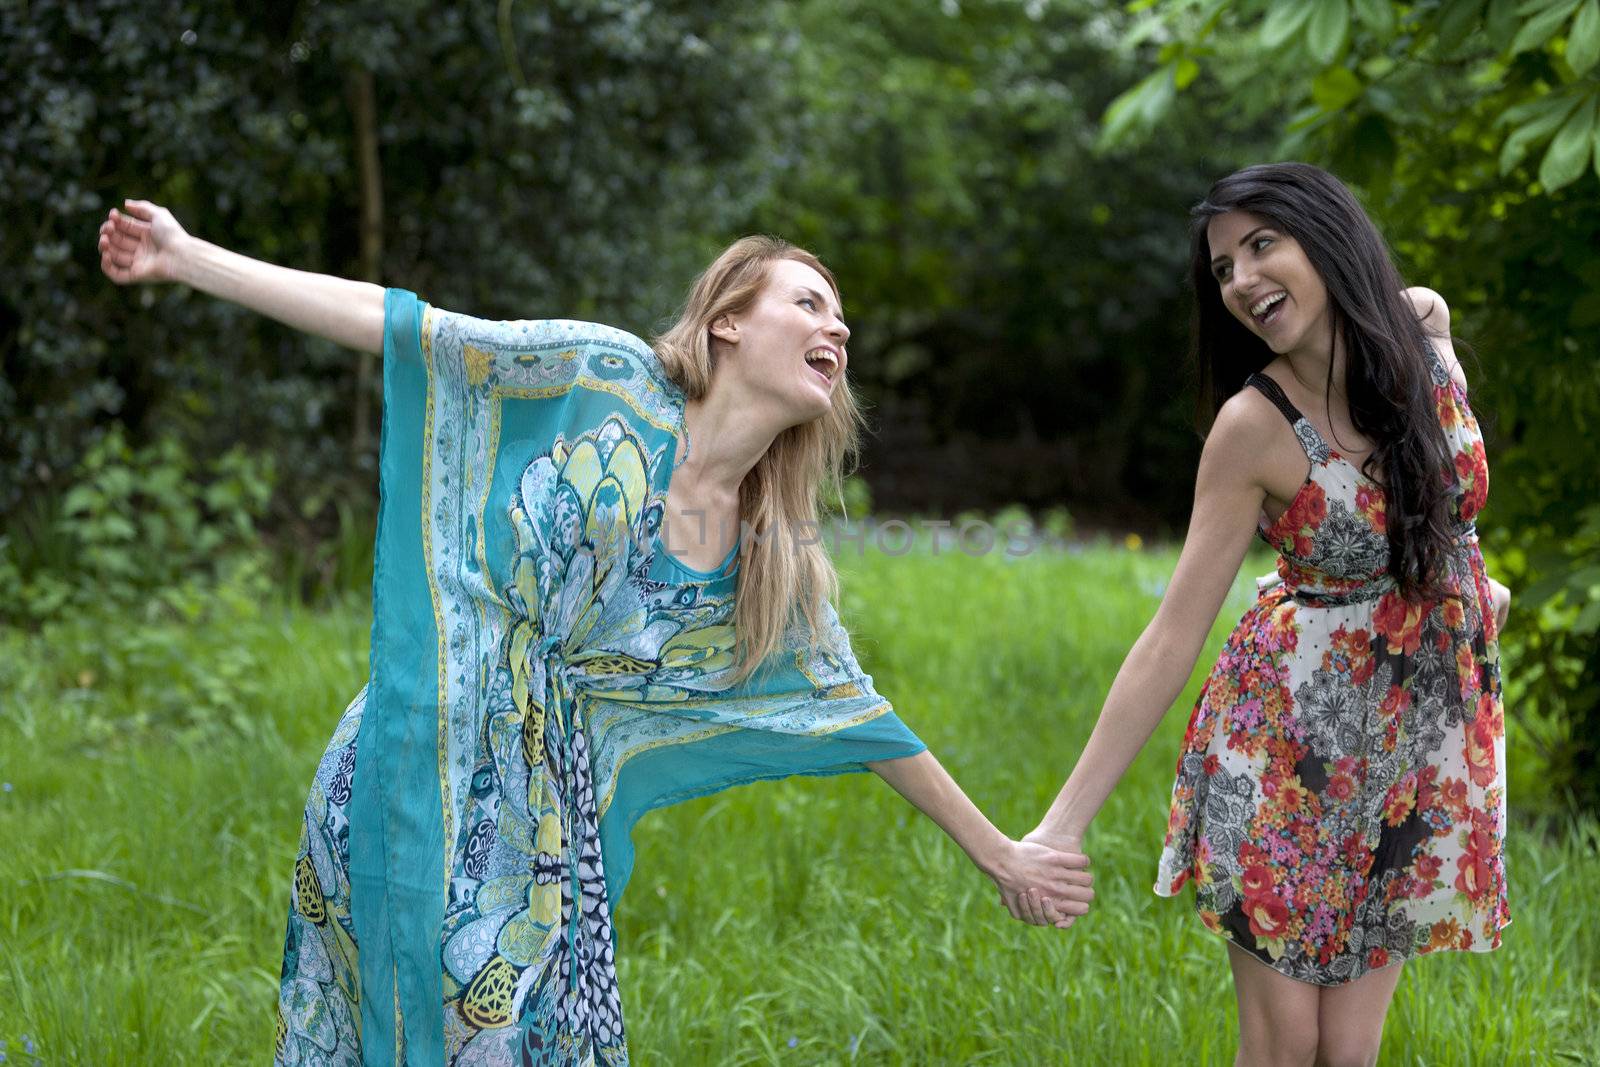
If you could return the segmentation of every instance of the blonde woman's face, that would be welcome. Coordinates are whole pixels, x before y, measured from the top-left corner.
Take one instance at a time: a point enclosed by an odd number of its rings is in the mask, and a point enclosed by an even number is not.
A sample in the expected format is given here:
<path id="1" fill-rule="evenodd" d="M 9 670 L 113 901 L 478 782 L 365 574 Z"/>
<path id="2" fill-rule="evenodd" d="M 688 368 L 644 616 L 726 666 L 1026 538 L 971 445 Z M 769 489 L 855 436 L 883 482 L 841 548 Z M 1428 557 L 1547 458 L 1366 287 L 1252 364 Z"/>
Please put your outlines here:
<path id="1" fill-rule="evenodd" d="M 772 263 L 765 286 L 752 305 L 740 314 L 723 317 L 712 325 L 712 334 L 724 343 L 718 373 L 734 373 L 745 387 L 767 398 L 797 424 L 821 417 L 829 411 L 834 390 L 841 388 L 847 365 L 846 343 L 850 335 L 831 287 L 819 272 L 802 262 L 784 259 Z"/>

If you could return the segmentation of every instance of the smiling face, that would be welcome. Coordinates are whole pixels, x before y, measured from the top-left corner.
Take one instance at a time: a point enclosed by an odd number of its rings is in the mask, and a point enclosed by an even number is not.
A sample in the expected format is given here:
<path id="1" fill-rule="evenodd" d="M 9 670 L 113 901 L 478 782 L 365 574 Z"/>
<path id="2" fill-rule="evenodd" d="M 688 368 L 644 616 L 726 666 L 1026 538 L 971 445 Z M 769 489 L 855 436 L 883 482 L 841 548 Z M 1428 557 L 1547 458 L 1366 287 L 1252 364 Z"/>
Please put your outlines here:
<path id="1" fill-rule="evenodd" d="M 781 259 L 771 263 L 764 286 L 751 305 L 741 312 L 720 316 L 710 328 L 719 343 L 719 373 L 731 373 L 754 394 L 771 400 L 795 425 L 827 414 L 835 391 L 842 388 L 847 364 L 846 345 L 850 332 L 844 322 L 833 287 L 817 270 L 797 260 Z"/>
<path id="2" fill-rule="evenodd" d="M 1230 210 L 1211 219 L 1206 231 L 1211 258 L 1211 272 L 1218 284 L 1222 302 L 1233 316 L 1278 355 L 1330 343 L 1328 289 L 1298 242 L 1267 218 L 1243 210 Z"/>

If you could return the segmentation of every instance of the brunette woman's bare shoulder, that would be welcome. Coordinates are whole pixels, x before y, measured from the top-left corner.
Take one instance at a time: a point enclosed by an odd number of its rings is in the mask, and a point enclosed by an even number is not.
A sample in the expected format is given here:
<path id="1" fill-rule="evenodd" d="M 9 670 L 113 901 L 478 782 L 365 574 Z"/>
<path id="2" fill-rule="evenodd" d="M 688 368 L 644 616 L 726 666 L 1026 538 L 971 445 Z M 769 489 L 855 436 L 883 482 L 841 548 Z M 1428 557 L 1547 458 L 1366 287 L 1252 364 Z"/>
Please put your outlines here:
<path id="1" fill-rule="evenodd" d="M 1427 331 L 1433 336 L 1448 336 L 1450 327 L 1450 310 L 1444 298 L 1434 290 L 1420 285 L 1403 290 L 1405 294 Z"/>
<path id="2" fill-rule="evenodd" d="M 1272 498 L 1289 499 L 1298 491 L 1307 474 L 1307 458 L 1290 422 L 1269 398 L 1255 387 L 1244 387 L 1223 403 L 1207 441 L 1203 461 L 1220 464 L 1265 490 Z"/>
<path id="3" fill-rule="evenodd" d="M 1449 373 L 1465 391 L 1467 385 L 1465 374 L 1457 358 L 1451 338 L 1450 310 L 1446 301 L 1439 293 L 1427 287 L 1417 286 L 1406 289 L 1404 293 L 1421 322 L 1430 342 L 1438 353 Z"/>

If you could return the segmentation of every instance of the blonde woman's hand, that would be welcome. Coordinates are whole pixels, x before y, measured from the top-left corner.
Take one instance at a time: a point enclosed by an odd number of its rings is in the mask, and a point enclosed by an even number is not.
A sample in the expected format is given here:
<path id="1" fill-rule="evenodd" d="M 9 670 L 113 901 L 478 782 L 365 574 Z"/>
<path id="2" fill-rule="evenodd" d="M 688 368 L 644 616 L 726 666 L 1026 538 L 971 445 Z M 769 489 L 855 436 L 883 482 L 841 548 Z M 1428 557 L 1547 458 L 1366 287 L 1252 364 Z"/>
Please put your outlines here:
<path id="1" fill-rule="evenodd" d="M 1076 851 L 1063 851 L 1038 842 L 1025 839 L 1010 843 L 1007 858 L 990 874 L 1000 892 L 1000 898 L 1014 918 L 1032 925 L 1051 925 L 1061 929 L 1071 927 L 1077 917 L 1087 913 L 1094 896 L 1088 856 Z"/>
<path id="2" fill-rule="evenodd" d="M 1496 634 L 1502 632 L 1507 620 L 1511 599 L 1511 592 L 1508 587 L 1491 577 L 1487 580 L 1490 587 L 1495 623 Z"/>
<path id="3" fill-rule="evenodd" d="M 178 281 L 178 262 L 184 248 L 191 239 L 169 210 L 146 201 L 126 200 L 122 210 L 112 209 L 99 229 L 98 244 L 102 272 L 118 285 Z"/>

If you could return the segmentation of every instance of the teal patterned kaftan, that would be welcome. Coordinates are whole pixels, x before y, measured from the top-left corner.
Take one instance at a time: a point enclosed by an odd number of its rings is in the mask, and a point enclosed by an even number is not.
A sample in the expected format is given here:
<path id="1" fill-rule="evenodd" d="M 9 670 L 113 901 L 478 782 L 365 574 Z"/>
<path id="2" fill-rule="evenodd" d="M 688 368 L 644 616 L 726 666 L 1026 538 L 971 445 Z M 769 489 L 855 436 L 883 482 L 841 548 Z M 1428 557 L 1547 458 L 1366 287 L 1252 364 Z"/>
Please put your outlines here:
<path id="1" fill-rule="evenodd" d="M 797 637 L 745 682 L 733 684 L 735 559 L 711 574 L 687 570 L 656 539 L 672 471 L 684 447 L 683 400 L 643 341 L 617 329 L 571 321 L 490 322 L 444 312 L 396 289 L 386 295 L 385 400 L 370 683 L 345 711 L 312 783 L 295 870 L 280 992 L 276 1063 L 397 1065 L 626 1064 L 628 1057 L 617 990 L 611 913 L 633 866 L 629 829 L 645 810 L 759 779 L 860 770 L 865 762 L 913 755 L 923 748 L 859 669 L 835 615 L 815 650 Z"/>

